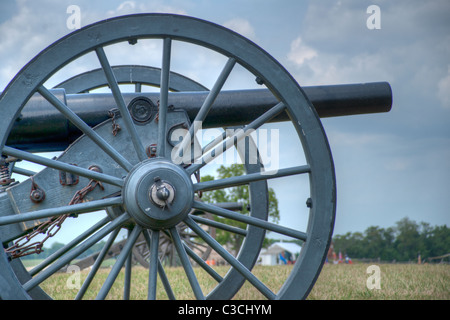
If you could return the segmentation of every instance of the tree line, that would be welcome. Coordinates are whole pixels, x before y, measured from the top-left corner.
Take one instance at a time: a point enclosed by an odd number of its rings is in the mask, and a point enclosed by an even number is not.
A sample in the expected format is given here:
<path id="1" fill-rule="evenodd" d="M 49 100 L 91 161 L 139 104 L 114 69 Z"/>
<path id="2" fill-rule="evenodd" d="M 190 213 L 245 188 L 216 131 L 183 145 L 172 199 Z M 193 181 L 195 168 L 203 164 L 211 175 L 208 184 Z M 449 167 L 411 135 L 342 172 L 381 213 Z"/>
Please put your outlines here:
<path id="1" fill-rule="evenodd" d="M 400 262 L 413 261 L 417 261 L 419 256 L 423 262 L 430 258 L 444 255 L 450 253 L 450 229 L 445 225 L 432 227 L 430 224 L 423 222 L 417 223 L 406 217 L 395 223 L 397 224 L 393 227 L 383 228 L 376 226 L 369 226 L 363 233 L 359 232 L 349 232 L 343 235 L 337 235 L 333 236 L 334 251 L 346 254 L 353 259 L 378 259 L 382 261 L 396 261 Z"/>

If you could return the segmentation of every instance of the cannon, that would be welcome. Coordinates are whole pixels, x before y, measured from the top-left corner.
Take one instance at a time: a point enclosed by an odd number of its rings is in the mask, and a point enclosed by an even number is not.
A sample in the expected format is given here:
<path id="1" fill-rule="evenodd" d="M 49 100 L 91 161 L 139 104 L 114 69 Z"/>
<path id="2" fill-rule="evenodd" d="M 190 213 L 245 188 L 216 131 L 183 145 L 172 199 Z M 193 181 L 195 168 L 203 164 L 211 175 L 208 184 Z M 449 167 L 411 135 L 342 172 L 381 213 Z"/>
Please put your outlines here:
<path id="1" fill-rule="evenodd" d="M 81 299 L 122 228 L 128 230 L 127 237 L 113 266 L 97 295 L 98 300 L 106 298 L 121 269 L 125 264 L 124 298 L 129 298 L 132 287 L 130 255 L 140 238 L 148 248 L 148 299 L 155 299 L 158 275 L 169 299 L 176 299 L 160 256 L 161 235 L 170 240 L 184 270 L 194 297 L 198 299 L 232 299 L 247 281 L 266 299 L 303 299 L 307 297 L 321 271 L 332 237 L 336 206 L 336 185 L 333 161 L 327 138 L 319 118 L 390 111 L 392 103 L 392 93 L 388 82 L 301 88 L 290 74 L 270 55 L 251 41 L 224 27 L 196 18 L 167 14 L 139 14 L 112 18 L 87 26 L 64 37 L 41 52 L 16 75 L 0 96 L 1 123 L 0 130 L 1 175 L 0 210 L 0 237 L 4 248 L 0 254 L 0 298 L 5 299 L 50 299 L 41 284 L 103 238 L 107 239 L 77 297 Z M 302 249 L 291 271 L 280 288 L 271 289 L 252 272 L 261 251 L 266 233 L 277 234 L 302 242 Z M 306 212 L 301 208 L 291 214 L 306 221 L 306 228 L 301 230 L 272 222 L 269 218 L 268 184 L 271 180 L 298 178 L 308 185 L 307 194 L 302 195 Z M 253 135 L 267 124 L 288 124 L 293 128 L 304 163 L 270 170 Z M 188 77 L 171 71 L 172 58 L 179 42 L 214 52 L 223 58 L 224 66 L 210 89 Z M 100 211 L 107 213 L 89 227 L 74 236 L 73 240 L 32 270 L 25 270 L 20 257 L 26 254 L 38 255 L 45 240 L 64 227 L 63 221 L 86 215 L 98 216 Z M 123 43 L 135 46 L 142 41 L 159 41 L 161 45 L 161 68 L 128 64 L 111 66 L 104 47 Z M 225 189 L 242 185 L 248 185 L 250 202 L 248 215 L 240 214 L 223 205 L 203 202 L 200 197 L 202 192 Z M 200 181 L 199 175 L 219 157 L 234 149 L 238 156 L 234 160 L 243 164 L 246 174 L 210 181 Z M 49 89 L 47 83 L 59 70 L 88 54 L 94 54 L 101 68 L 80 74 Z M 231 266 L 225 275 L 220 274 L 187 244 L 194 235 L 221 256 Z M 232 254 L 207 231 L 208 226 L 243 235 L 243 240 L 238 252 Z M 261 89 L 223 90 L 234 69 L 245 70 Z M 194 271 L 194 263 L 216 282 L 215 287 L 206 293 Z M 205 218 L 199 212 L 243 222 L 248 226 L 243 229 Z M 198 136 L 203 128 L 215 128 L 218 133 L 210 142 L 199 141 Z M 37 172 L 20 166 L 21 160 L 39 164 L 44 168 Z M 57 158 L 48 158 L 39 153 L 49 151 L 61 151 Z M 121 84 L 133 85 L 133 92 L 124 92 Z M 25 175 L 24 181 L 16 181 L 12 174 Z M 144 86 L 156 87 L 156 92 L 142 90 Z M 182 237 L 181 227 L 189 230 L 187 237 Z M 33 240 L 36 235 L 43 235 L 44 240 Z M 106 88 L 106 92 L 95 92 L 97 88 Z"/>

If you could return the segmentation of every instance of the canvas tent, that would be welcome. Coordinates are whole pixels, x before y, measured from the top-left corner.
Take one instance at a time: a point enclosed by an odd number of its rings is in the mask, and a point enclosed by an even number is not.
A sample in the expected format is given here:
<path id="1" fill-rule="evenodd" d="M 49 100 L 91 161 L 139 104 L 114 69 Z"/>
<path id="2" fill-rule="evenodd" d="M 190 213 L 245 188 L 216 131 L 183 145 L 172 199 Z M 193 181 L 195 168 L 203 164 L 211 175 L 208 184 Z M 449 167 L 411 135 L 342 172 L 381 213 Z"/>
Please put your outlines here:
<path id="1" fill-rule="evenodd" d="M 273 244 L 267 249 L 262 251 L 259 258 L 259 262 L 263 265 L 270 265 L 283 264 L 287 263 L 289 256 L 291 257 L 291 261 L 295 261 L 301 249 L 301 246 L 294 243 L 284 242 L 277 242 Z"/>

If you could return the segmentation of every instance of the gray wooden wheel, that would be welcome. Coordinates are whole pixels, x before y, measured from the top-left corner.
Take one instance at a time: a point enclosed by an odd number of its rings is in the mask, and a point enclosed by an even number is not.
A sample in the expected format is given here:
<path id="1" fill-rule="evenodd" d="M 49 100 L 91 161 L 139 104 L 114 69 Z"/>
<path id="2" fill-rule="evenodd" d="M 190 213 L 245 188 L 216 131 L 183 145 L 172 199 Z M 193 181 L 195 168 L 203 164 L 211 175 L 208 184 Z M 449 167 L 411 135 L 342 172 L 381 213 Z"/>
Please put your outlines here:
<path id="1" fill-rule="evenodd" d="M 118 84 L 134 84 L 136 92 L 140 92 L 144 86 L 160 87 L 161 68 L 138 65 L 111 66 Z M 103 88 L 109 86 L 102 68 L 80 74 L 58 84 L 54 88 L 62 88 L 69 94 L 86 93 L 92 90 Z M 201 259 L 194 259 L 193 262 L 197 261 L 197 266 L 207 260 L 212 250 L 210 246 L 198 240 L 198 235 L 191 233 L 185 223 L 180 223 L 176 229 L 185 245 Z M 165 265 L 173 266 L 180 263 L 176 253 L 176 249 L 169 235 L 160 232 L 159 247 L 159 259 Z M 169 90 L 176 92 L 185 91 L 191 92 L 198 91 L 209 91 L 206 87 L 188 78 L 174 72 L 170 72 Z M 133 256 L 128 258 L 138 262 L 143 267 L 149 268 L 149 260 L 150 254 L 149 247 L 145 239 L 141 234 L 132 250 Z M 253 195 L 250 206 L 260 207 L 260 213 L 268 210 L 260 205 L 266 203 L 260 199 L 268 199 L 267 184 L 263 182 L 250 184 L 250 191 Z M 204 220 L 205 216 L 208 220 L 213 220 L 211 213 L 193 209 L 194 216 L 207 232 L 215 239 L 215 224 L 221 228 L 225 227 L 219 224 Z M 261 170 L 260 158 L 256 164 L 245 163 L 244 157 L 246 157 L 245 145 L 239 144 L 236 147 L 247 172 L 257 172 Z M 20 261 L 16 260 L 10 265 L 21 283 L 30 280 L 30 276 Z M 100 252 L 98 252 L 71 264 L 82 269 L 93 266 Z M 256 243 L 251 248 L 247 246 L 247 250 L 242 250 L 240 254 L 255 263 L 258 256 L 258 250 L 254 250 Z M 237 274 L 231 274 L 224 281 L 229 282 L 236 290 L 241 285 L 244 279 Z M 124 240 L 112 245 L 109 250 L 108 257 L 115 257 L 122 251 Z M 30 292 L 31 298 L 42 299 L 50 298 L 37 286 Z M 15 166 L 14 171 L 30 176 L 37 173 L 31 173 Z M 246 144 L 251 144 L 254 149 L 258 148 L 251 137 L 246 137 Z M 232 230 L 244 236 L 253 237 L 242 230 Z M 225 292 L 218 291 L 220 296 L 230 295 L 230 289 Z M 214 204 L 228 208 L 231 204 Z M 129 260 L 126 268 L 132 268 Z M 257 246 L 261 246 L 261 240 Z M 230 285 L 224 287 L 230 288 Z"/>
<path id="2" fill-rule="evenodd" d="M 4 115 L 0 129 L 0 149 L 2 154 L 38 163 L 47 167 L 29 181 L 13 186 L 0 195 L 0 221 L 2 242 L 5 246 L 21 233 L 18 224 L 68 214 L 82 214 L 106 208 L 119 208 L 113 213 L 85 232 L 73 248 L 67 248 L 67 253 L 24 283 L 18 282 L 5 251 L 0 252 L 0 298 L 29 298 L 32 290 L 83 251 L 109 234 L 111 242 L 123 226 L 130 228 L 128 240 L 96 298 L 105 298 L 140 234 L 144 235 L 150 247 L 149 299 L 155 298 L 157 273 L 161 277 L 168 296 L 172 298 L 173 294 L 157 255 L 160 232 L 167 232 L 171 235 L 195 297 L 199 299 L 205 298 L 188 257 L 189 252 L 182 242 L 176 227 L 183 222 L 231 264 L 231 269 L 223 278 L 206 265 L 202 267 L 219 283 L 206 297 L 212 299 L 231 298 L 247 280 L 268 299 L 298 299 L 306 297 L 319 274 L 326 255 L 333 229 L 335 210 L 335 179 L 332 157 L 325 134 L 315 110 L 297 83 L 279 63 L 255 44 L 226 28 L 201 20 L 183 16 L 159 14 L 141 14 L 110 19 L 86 27 L 63 38 L 43 51 L 21 70 L 7 87 L 0 98 L 0 109 Z M 243 176 L 193 184 L 191 176 L 209 163 L 205 161 L 184 168 L 172 162 L 166 136 L 167 128 L 173 114 L 168 110 L 169 77 L 172 42 L 185 41 L 217 52 L 227 57 L 228 61 L 210 93 L 196 120 L 203 120 L 233 67 L 238 64 L 253 74 L 269 88 L 280 103 L 244 127 L 244 133 L 257 128 L 282 112 L 287 112 L 302 144 L 307 164 L 300 166 L 284 168 L 272 174 L 261 174 L 259 165 Z M 136 125 L 127 109 L 103 47 L 117 42 L 134 41 L 140 38 L 162 39 L 163 43 L 160 99 L 158 124 L 149 132 L 156 132 L 157 146 L 156 157 L 149 159 L 142 143 L 150 138 L 142 126 Z M 219 189 L 237 185 L 263 183 L 270 179 L 300 174 L 308 175 L 310 184 L 309 217 L 307 229 L 301 231 L 267 222 L 267 199 L 259 201 L 262 208 L 252 206 L 250 216 L 243 216 L 226 209 L 194 200 L 194 192 Z M 92 129 L 42 84 L 63 66 L 90 51 L 95 52 L 105 74 L 121 115 L 120 124 L 125 133 L 113 138 L 105 133 L 111 129 L 104 123 Z M 10 131 L 26 102 L 37 91 L 85 134 L 55 160 L 51 160 L 5 145 Z M 271 231 L 304 241 L 303 247 L 291 273 L 281 288 L 275 293 L 251 272 L 266 231 Z M 192 207 L 247 223 L 247 235 L 239 252 L 254 251 L 250 257 L 239 254 L 235 258 L 206 233 L 190 214 Z M 93 190 L 91 201 L 67 206 L 73 192 L 61 191 L 57 199 L 48 197 L 38 205 L 21 202 L 13 209 L 11 203 L 23 196 L 36 184 L 50 191 L 57 170 L 80 176 L 80 182 L 99 181 L 104 189 Z M 220 143 L 204 154 L 205 159 L 224 150 Z M 101 170 L 92 170 L 93 162 L 101 164 Z M 86 151 L 98 149 L 89 159 Z M 165 211 L 166 205 L 170 207 L 170 212 Z M 232 277 L 237 281 L 226 281 Z"/>
<path id="3" fill-rule="evenodd" d="M 155 87 L 160 87 L 161 73 L 161 69 L 154 67 L 138 65 L 124 65 L 120 66 L 111 66 L 118 84 L 131 84 L 135 85 L 135 91 L 140 92 L 143 85 Z M 103 69 L 100 68 L 77 75 L 58 84 L 54 88 L 63 88 L 68 94 L 89 92 L 89 91 L 109 86 L 104 74 Z M 177 92 L 182 91 L 209 91 L 206 87 L 189 78 L 174 72 L 170 72 L 169 90 Z"/>
<path id="4" fill-rule="evenodd" d="M 111 66 L 118 84 L 133 84 L 135 87 L 135 92 L 142 92 L 142 86 L 148 86 L 160 88 L 161 72 L 160 68 L 138 65 L 124 65 L 120 66 Z M 108 86 L 108 82 L 104 74 L 103 69 L 100 68 L 77 75 L 58 84 L 54 88 L 63 88 L 68 94 L 81 93 L 86 93 L 93 90 L 103 88 Z M 169 90 L 175 92 L 186 91 L 190 92 L 199 91 L 209 91 L 206 87 L 189 78 L 174 72 L 170 72 L 169 79 Z M 161 233 L 159 243 L 160 241 L 159 259 L 166 262 L 170 265 L 174 265 L 176 250 L 167 234 Z M 149 268 L 149 263 L 150 251 L 145 239 L 141 236 L 141 240 L 137 242 L 133 251 L 133 258 L 143 266 Z M 189 238 L 187 232 L 179 232 L 181 237 L 191 250 L 196 250 L 201 253 L 202 260 L 207 260 L 212 248 L 199 243 L 194 240 Z M 209 232 L 214 238 L 215 229 L 211 228 Z"/>
<path id="5" fill-rule="evenodd" d="M 135 88 L 135 92 L 141 92 L 143 86 L 160 87 L 161 73 L 161 69 L 153 67 L 138 65 L 124 65 L 120 66 L 111 66 L 118 84 L 134 84 Z M 99 68 L 75 76 L 56 85 L 55 88 L 62 88 L 68 93 L 86 93 L 92 90 L 103 88 L 109 86 L 104 74 L 103 69 Z M 176 92 L 185 91 L 189 92 L 202 91 L 210 91 L 206 87 L 189 78 L 174 72 L 170 72 L 169 90 Z M 196 240 L 197 236 L 189 232 L 186 224 L 181 224 L 179 230 L 180 236 L 182 239 L 191 250 L 195 250 L 202 260 L 206 261 L 211 253 L 212 248 L 205 244 Z M 172 241 L 165 233 L 160 233 L 160 250 L 159 259 L 171 265 L 175 264 L 176 251 Z M 149 268 L 149 262 L 150 252 L 144 238 L 137 242 L 133 251 L 134 258 L 143 266 Z M 252 184 L 251 192 L 260 199 L 268 197 L 266 183 Z M 241 158 L 245 156 L 245 146 L 239 143 L 236 147 L 247 172 L 260 170 L 261 169 L 244 162 L 246 161 Z M 212 214 L 205 212 L 194 210 L 197 216 L 202 215 L 213 221 Z M 208 226 L 208 233 L 215 239 L 215 227 Z M 252 250 L 241 254 L 248 256 L 255 255 L 258 251 Z M 252 144 L 252 147 L 256 149 L 256 145 L 250 136 L 246 142 Z M 237 281 L 233 277 L 229 277 L 227 281 Z M 86 260 L 93 262 L 89 257 Z M 256 262 L 257 255 L 254 259 Z"/>

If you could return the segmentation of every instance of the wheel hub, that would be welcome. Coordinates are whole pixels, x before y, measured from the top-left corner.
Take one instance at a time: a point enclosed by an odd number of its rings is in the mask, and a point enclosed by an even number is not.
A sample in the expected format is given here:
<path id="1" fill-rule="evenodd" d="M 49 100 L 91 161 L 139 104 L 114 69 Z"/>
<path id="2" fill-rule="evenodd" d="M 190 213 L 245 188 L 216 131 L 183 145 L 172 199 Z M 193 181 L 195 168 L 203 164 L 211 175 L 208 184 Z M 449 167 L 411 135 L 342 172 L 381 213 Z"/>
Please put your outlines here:
<path id="1" fill-rule="evenodd" d="M 169 228 L 174 226 L 184 219 L 191 209 L 194 195 L 192 181 L 182 168 L 166 160 L 150 159 L 136 166 L 129 174 L 126 180 L 123 193 L 125 210 L 132 216 L 137 223 L 146 228 L 155 229 Z"/>

